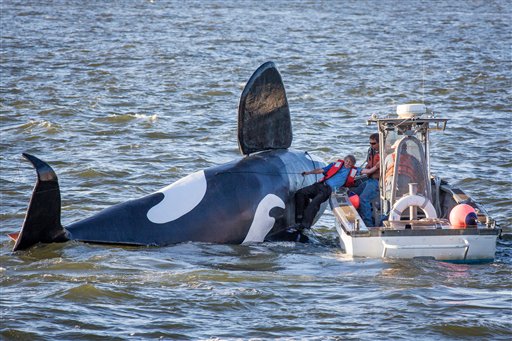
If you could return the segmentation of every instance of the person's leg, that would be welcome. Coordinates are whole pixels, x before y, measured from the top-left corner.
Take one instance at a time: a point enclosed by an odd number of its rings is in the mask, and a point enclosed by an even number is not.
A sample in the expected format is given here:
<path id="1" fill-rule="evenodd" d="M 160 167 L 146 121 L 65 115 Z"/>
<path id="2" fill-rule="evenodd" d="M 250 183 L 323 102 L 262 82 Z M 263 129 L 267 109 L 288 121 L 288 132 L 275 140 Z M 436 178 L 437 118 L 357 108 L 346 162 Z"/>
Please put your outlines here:
<path id="1" fill-rule="evenodd" d="M 330 187 L 326 185 L 318 183 L 316 187 L 317 193 L 312 199 L 311 201 L 305 209 L 302 224 L 303 227 L 308 229 L 312 227 L 311 226 L 315 217 L 319 210 L 322 203 L 328 199 L 332 191 Z"/>
<path id="2" fill-rule="evenodd" d="M 366 184 L 363 191 L 360 195 L 360 206 L 359 211 L 362 218 L 366 226 L 375 226 L 374 221 L 373 223 L 371 204 L 373 200 L 377 197 L 378 193 L 378 181 L 374 179 L 370 179 L 365 182 Z"/>
<path id="3" fill-rule="evenodd" d="M 365 180 L 358 185 L 354 187 L 351 187 L 349 190 L 357 194 L 357 195 L 361 195 L 361 194 L 366 186 L 366 185 L 368 181 L 369 180 Z"/>
<path id="4" fill-rule="evenodd" d="M 296 223 L 301 223 L 303 219 L 305 209 L 308 205 L 311 198 L 315 196 L 317 192 L 315 184 L 310 185 L 298 190 L 295 195 L 295 217 Z"/>

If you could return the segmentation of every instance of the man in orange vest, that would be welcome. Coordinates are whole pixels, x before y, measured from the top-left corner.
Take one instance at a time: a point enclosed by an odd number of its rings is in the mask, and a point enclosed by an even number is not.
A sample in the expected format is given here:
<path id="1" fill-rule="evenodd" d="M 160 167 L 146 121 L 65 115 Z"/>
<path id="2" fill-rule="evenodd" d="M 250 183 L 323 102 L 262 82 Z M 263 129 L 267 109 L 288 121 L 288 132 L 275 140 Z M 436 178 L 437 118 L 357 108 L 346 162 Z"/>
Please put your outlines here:
<path id="1" fill-rule="evenodd" d="M 344 159 L 331 163 L 325 167 L 303 172 L 302 173 L 303 176 L 314 174 L 324 174 L 324 177 L 319 181 L 311 185 L 305 187 L 297 191 L 295 195 L 296 215 L 296 220 L 297 224 L 289 228 L 289 232 L 300 231 L 310 228 L 316 215 L 320 208 L 321 204 L 329 198 L 333 190 L 341 186 L 350 187 L 354 185 L 355 177 L 361 173 L 361 169 L 355 167 L 356 160 L 353 155 L 347 155 Z M 367 172 L 363 170 L 364 174 Z"/>
<path id="2" fill-rule="evenodd" d="M 379 137 L 378 132 L 370 135 L 369 140 L 370 146 L 367 157 L 365 170 L 361 174 L 365 174 L 369 177 L 351 191 L 359 195 L 360 203 L 359 212 L 366 226 L 375 226 L 377 222 L 373 222 L 371 202 L 378 197 L 379 191 L 380 164 L 379 143 Z"/>

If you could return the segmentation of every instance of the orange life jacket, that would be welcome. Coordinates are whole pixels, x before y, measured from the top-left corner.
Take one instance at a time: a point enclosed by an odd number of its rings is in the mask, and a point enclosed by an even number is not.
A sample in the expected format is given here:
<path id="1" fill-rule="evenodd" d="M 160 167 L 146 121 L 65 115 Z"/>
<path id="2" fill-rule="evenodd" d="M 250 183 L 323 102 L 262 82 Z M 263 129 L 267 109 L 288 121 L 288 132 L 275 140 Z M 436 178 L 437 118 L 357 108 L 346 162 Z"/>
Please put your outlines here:
<path id="1" fill-rule="evenodd" d="M 402 175 L 406 175 L 412 179 L 416 177 L 416 172 L 413 167 L 413 163 L 412 156 L 408 154 L 400 154 L 400 163 L 398 166 L 398 174 Z M 395 154 L 392 154 L 392 161 L 387 167 L 385 175 L 386 179 L 393 175 L 395 162 Z"/>
<path id="2" fill-rule="evenodd" d="M 324 182 L 336 174 L 339 170 L 343 168 L 344 162 L 344 160 L 337 160 L 331 167 L 327 172 L 326 175 L 318 182 Z M 357 169 L 356 167 L 352 167 L 348 175 L 345 184 L 342 186 L 347 187 L 351 187 L 353 186 L 355 182 L 355 178 L 357 174 Z"/>
<path id="3" fill-rule="evenodd" d="M 369 148 L 368 152 L 366 169 L 369 169 L 375 166 L 375 165 L 379 165 L 380 159 L 380 155 L 377 150 L 377 152 L 372 152 L 372 148 Z M 376 179 L 378 180 L 380 176 L 380 167 L 378 167 L 376 171 L 370 175 L 371 178 Z"/>

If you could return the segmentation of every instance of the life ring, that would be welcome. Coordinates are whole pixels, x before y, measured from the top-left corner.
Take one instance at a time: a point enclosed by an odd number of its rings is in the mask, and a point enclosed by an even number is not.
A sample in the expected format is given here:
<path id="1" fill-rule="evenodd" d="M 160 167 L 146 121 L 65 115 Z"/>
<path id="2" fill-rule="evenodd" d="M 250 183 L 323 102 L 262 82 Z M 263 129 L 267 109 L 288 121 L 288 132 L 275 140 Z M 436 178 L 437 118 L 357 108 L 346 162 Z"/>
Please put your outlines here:
<path id="1" fill-rule="evenodd" d="M 415 206 L 419 207 L 425 212 L 426 218 L 438 218 L 434 207 L 430 200 L 422 196 L 416 195 L 409 195 L 399 199 L 394 205 L 389 216 L 389 221 L 399 221 L 402 213 L 406 208 L 411 206 Z"/>

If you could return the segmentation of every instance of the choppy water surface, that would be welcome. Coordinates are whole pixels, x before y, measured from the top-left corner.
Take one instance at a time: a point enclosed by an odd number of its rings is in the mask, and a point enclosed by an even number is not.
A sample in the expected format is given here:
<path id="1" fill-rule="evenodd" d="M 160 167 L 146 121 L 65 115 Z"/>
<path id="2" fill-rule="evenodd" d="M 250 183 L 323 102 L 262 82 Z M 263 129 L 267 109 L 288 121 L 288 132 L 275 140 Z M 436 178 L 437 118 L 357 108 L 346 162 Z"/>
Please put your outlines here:
<path id="1" fill-rule="evenodd" d="M 134 1 L 110 2 L 84 1 L 0 1 L 1 29 L 0 69 L 1 151 L 0 270 L 1 338 L 26 340 L 115 339 L 425 339 L 508 339 L 512 338 L 511 139 L 511 10 L 507 1 L 342 1 L 344 2 Z M 19 154 L 25 150 L 49 162 L 60 176 L 64 225 L 122 201 L 148 194 L 192 172 L 237 158 L 236 115 L 240 92 L 253 71 L 267 59 L 275 62 L 283 76 L 292 113 L 295 149 L 305 149 L 326 159 L 352 152 L 362 161 L 367 147 L 367 136 L 375 130 L 364 124 L 370 113 L 391 111 L 395 104 L 419 100 L 451 119 L 446 132 L 433 134 L 434 170 L 479 199 L 507 233 L 498 243 L 495 263 L 463 266 L 425 260 L 389 261 L 347 258 L 339 248 L 329 211 L 314 228 L 315 241 L 310 244 L 270 243 L 248 246 L 190 243 L 162 248 L 126 248 L 75 243 L 40 245 L 23 252 L 11 253 L 12 244 L 5 235 L 21 225 L 36 175 Z"/>

